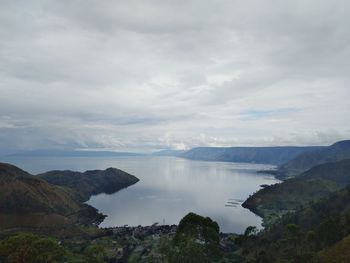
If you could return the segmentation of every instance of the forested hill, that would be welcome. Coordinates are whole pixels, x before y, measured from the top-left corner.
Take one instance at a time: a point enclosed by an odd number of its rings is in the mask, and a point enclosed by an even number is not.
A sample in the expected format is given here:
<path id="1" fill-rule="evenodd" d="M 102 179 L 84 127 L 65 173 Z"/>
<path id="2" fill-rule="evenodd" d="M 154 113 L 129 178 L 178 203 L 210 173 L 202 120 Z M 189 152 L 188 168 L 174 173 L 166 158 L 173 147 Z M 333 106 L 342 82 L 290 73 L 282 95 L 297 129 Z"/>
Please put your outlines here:
<path id="1" fill-rule="evenodd" d="M 176 156 L 194 160 L 214 161 L 237 162 L 259 163 L 264 164 L 269 164 L 280 165 L 294 158 L 300 154 L 306 152 L 314 150 L 319 150 L 325 147 L 320 146 L 296 147 L 288 146 L 283 146 L 279 147 L 202 147 L 194 148 Z"/>
<path id="2" fill-rule="evenodd" d="M 127 187 L 138 182 L 139 180 L 138 178 L 123 171 L 115 168 L 109 168 L 105 170 L 92 170 L 84 172 L 78 172 L 67 170 L 62 171 L 58 170 L 52 171 L 37 175 L 41 178 L 52 184 L 60 186 L 64 186 L 74 190 L 73 192 L 79 200 L 84 202 L 88 200 L 91 195 L 95 195 L 101 193 L 113 193 L 119 190 Z"/>
<path id="3" fill-rule="evenodd" d="M 26 231 L 37 231 L 44 234 L 65 235 L 81 233 L 80 226 L 93 226 L 101 222 L 105 218 L 96 209 L 75 199 L 71 194 L 71 190 L 50 184 L 41 178 L 32 175 L 12 165 L 4 163 L 0 163 L 0 234 L 14 230 L 17 231 L 21 230 Z"/>
<path id="4" fill-rule="evenodd" d="M 2 214 L 7 213 L 17 214 L 34 212 L 59 213 L 68 213 L 73 211 L 79 209 L 79 204 L 74 200 L 62 189 L 52 185 L 43 180 L 28 173 L 12 165 L 4 163 L 0 163 L 0 211 Z"/>
<path id="5" fill-rule="evenodd" d="M 28 173 L 15 166 L 5 163 L 0 163 L 0 235 L 5 232 L 11 231 L 28 230 L 45 234 L 49 234 L 61 236 L 77 235 L 85 231 L 82 227 L 93 227 L 99 224 L 106 217 L 101 214 L 93 207 L 83 203 L 92 194 L 96 194 L 102 192 L 114 192 L 137 182 L 137 178 L 122 171 L 112 168 L 103 171 L 97 170 L 83 173 L 65 172 L 50 172 L 41 176 L 35 176 Z"/>
<path id="6" fill-rule="evenodd" d="M 300 174 L 315 166 L 320 164 L 329 162 L 333 162 L 345 159 L 350 159 L 350 140 L 345 140 L 337 142 L 330 146 L 317 149 L 317 148 L 300 154 L 291 160 L 280 166 L 278 170 L 278 177 L 282 179 L 299 175 Z"/>
<path id="7" fill-rule="evenodd" d="M 269 228 L 256 235 L 253 231 L 248 231 L 238 239 L 242 249 L 242 259 L 236 262 L 310 262 L 325 263 L 334 262 L 341 263 L 349 262 L 350 255 L 349 251 L 350 237 L 350 186 L 332 194 L 328 197 L 309 204 L 294 213 L 287 214 L 280 220 Z"/>
<path id="8" fill-rule="evenodd" d="M 263 217 L 265 222 L 269 224 L 284 213 L 291 211 L 295 211 L 297 208 L 307 204 L 312 201 L 315 201 L 345 187 L 350 184 L 350 159 L 346 159 L 341 161 L 328 163 L 319 165 L 312 168 L 299 176 L 295 178 L 289 179 L 281 183 L 265 187 L 248 198 L 243 204 L 244 207 L 248 208 L 257 214 Z"/>

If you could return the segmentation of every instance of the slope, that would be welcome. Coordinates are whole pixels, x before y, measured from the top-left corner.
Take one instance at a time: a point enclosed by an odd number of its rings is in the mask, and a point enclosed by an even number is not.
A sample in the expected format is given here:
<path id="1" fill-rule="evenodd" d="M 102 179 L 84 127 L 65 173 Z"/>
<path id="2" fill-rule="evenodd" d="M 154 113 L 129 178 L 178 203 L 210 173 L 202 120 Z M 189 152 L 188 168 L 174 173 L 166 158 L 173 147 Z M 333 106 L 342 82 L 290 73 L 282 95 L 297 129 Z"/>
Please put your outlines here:
<path id="1" fill-rule="evenodd" d="M 331 194 L 331 195 L 316 202 L 311 203 L 297 210 L 296 212 L 287 214 L 280 219 L 276 223 L 257 234 L 250 232 L 240 236 L 237 241 L 240 245 L 243 258 L 242 262 L 344 262 L 348 262 L 349 258 L 344 261 L 343 255 L 336 255 L 340 261 L 326 261 L 329 257 L 340 251 L 347 251 L 349 248 L 349 241 L 347 237 L 350 233 L 350 186 L 346 188 Z"/>
<path id="2" fill-rule="evenodd" d="M 96 209 L 88 205 L 79 202 L 72 197 L 68 189 L 52 185 L 43 180 L 28 173 L 12 165 L 4 163 L 0 163 L 0 230 L 24 228 L 57 228 L 75 225 L 82 225 L 89 226 L 97 224 L 105 217 L 98 213 Z"/>
<path id="3" fill-rule="evenodd" d="M 299 176 L 295 178 L 289 179 L 281 183 L 265 187 L 248 198 L 243 204 L 244 207 L 249 209 L 264 218 L 265 223 L 269 224 L 282 215 L 287 212 L 293 211 L 302 206 L 312 201 L 315 201 L 345 187 L 350 184 L 350 159 L 346 159 L 341 161 L 323 164 L 312 168 Z"/>
<path id="4" fill-rule="evenodd" d="M 345 140 L 337 142 L 330 146 L 305 152 L 300 154 L 291 160 L 282 165 L 278 168 L 277 177 L 283 179 L 296 176 L 300 174 L 317 165 L 329 162 L 333 162 L 341 160 L 350 158 L 350 140 Z"/>
<path id="5" fill-rule="evenodd" d="M 194 160 L 214 161 L 237 162 L 259 163 L 266 164 L 272 164 L 279 165 L 288 161 L 294 158 L 298 155 L 304 152 L 318 149 L 322 149 L 322 147 L 287 147 L 280 146 L 282 147 L 202 147 L 194 148 L 177 156 L 181 157 Z"/>

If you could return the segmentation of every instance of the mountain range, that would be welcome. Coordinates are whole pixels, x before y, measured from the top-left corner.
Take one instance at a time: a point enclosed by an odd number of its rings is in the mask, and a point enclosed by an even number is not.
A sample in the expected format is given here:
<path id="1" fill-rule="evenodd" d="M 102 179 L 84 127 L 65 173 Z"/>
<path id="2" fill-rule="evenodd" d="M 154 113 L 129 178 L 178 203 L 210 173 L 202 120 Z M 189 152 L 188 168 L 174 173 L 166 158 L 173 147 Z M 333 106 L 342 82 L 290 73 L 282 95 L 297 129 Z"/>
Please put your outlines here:
<path id="1" fill-rule="evenodd" d="M 283 146 L 278 147 L 200 147 L 189 150 L 179 154 L 177 156 L 193 160 L 213 161 L 236 162 L 257 163 L 266 164 L 270 164 L 279 165 L 291 160 L 300 154 L 306 152 L 314 150 L 318 150 L 324 148 L 321 146 L 307 146 L 303 147 Z"/>

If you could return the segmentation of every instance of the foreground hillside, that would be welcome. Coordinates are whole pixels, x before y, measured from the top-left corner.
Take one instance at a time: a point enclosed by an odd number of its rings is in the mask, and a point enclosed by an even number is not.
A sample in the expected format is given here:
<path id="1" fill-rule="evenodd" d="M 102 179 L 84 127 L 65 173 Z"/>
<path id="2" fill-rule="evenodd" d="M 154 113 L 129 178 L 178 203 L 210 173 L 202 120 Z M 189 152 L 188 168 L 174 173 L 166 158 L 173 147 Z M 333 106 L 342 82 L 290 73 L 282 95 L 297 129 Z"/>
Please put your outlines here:
<path id="1" fill-rule="evenodd" d="M 350 186 L 332 194 L 328 197 L 300 208 L 296 212 L 287 214 L 267 229 L 257 234 L 253 231 L 250 231 L 244 235 L 240 236 L 239 242 L 242 249 L 240 262 L 344 262 L 349 262 L 350 258 L 348 258 L 350 226 Z"/>
<path id="2" fill-rule="evenodd" d="M 323 164 L 312 168 L 299 176 L 295 178 L 289 179 L 279 184 L 267 186 L 251 196 L 243 203 L 244 207 L 263 217 L 266 223 L 269 223 L 287 212 L 293 211 L 302 206 L 307 204 L 312 201 L 315 201 L 345 187 L 350 184 L 350 159 L 346 159 L 341 161 Z"/>
<path id="3" fill-rule="evenodd" d="M 50 262 L 51 258 L 58 262 L 136 262 L 201 263 L 206 262 L 235 263 L 275 263 L 279 262 L 300 263 L 342 263 L 349 262 L 350 208 L 350 187 L 334 193 L 328 197 L 299 209 L 293 213 L 287 214 L 270 227 L 259 232 L 255 227 L 248 227 L 243 235 L 221 234 L 216 221 L 190 213 L 182 219 L 178 226 L 120 227 L 108 229 L 100 236 L 92 239 L 66 240 L 59 242 L 50 238 L 21 234 L 0 240 L 0 262 L 12 262 L 13 258 L 25 257 L 26 261 L 17 261 L 32 263 Z"/>
<path id="4" fill-rule="evenodd" d="M 277 176 L 281 179 L 292 177 L 296 176 L 317 165 L 329 162 L 333 162 L 338 161 L 345 159 L 350 159 L 350 140 L 345 140 L 337 142 L 330 146 L 305 152 L 300 154 L 293 159 L 280 166 L 278 169 Z"/>
<path id="5" fill-rule="evenodd" d="M 40 212 L 44 212 L 48 213 L 52 212 L 61 213 L 67 213 L 79 209 L 80 205 L 68 195 L 64 189 L 54 186 L 41 179 L 30 174 L 12 165 L 3 163 L 0 166 L 0 201 L 0 209 L 1 213 L 15 213 Z"/>
<path id="6" fill-rule="evenodd" d="M 304 152 L 318 149 L 322 149 L 322 147 L 200 147 L 198 148 L 194 148 L 181 154 L 176 155 L 185 158 L 195 160 L 214 161 L 237 162 L 257 163 L 266 164 L 272 164 L 279 165 L 288 161 L 294 158 L 298 155 Z"/>
<path id="7" fill-rule="evenodd" d="M 81 202 L 83 198 L 87 199 L 88 193 L 82 188 L 77 196 L 76 192 L 78 185 L 85 187 L 83 178 L 71 174 L 64 177 L 67 182 L 73 181 L 77 184 L 77 188 L 71 188 L 68 184 L 55 185 L 48 182 L 40 177 L 32 175 L 12 165 L 4 163 L 0 163 L 0 235 L 11 231 L 28 230 L 43 233 L 48 233 L 60 236 L 69 235 L 80 234 L 83 227 L 95 226 L 99 224 L 105 217 L 94 208 Z M 89 171 L 86 176 L 91 175 L 90 182 L 94 182 L 89 188 L 90 194 L 102 192 L 107 180 L 110 186 L 106 190 L 118 189 L 137 182 L 137 178 L 130 176 L 129 184 L 125 181 L 128 177 L 118 170 L 110 169 L 105 171 Z"/>
<path id="8" fill-rule="evenodd" d="M 350 235 L 348 235 L 340 241 L 335 244 L 334 245 L 324 249 L 318 253 L 317 258 L 319 261 L 319 263 L 348 263 L 350 258 Z"/>

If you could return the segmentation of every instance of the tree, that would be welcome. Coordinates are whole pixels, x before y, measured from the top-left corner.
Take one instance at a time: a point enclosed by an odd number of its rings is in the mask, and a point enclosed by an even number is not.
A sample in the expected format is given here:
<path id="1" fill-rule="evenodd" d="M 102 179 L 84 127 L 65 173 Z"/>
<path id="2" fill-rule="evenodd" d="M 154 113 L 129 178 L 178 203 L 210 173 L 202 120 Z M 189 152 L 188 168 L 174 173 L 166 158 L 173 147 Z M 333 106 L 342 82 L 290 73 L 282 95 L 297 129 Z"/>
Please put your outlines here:
<path id="1" fill-rule="evenodd" d="M 66 252 L 65 248 L 61 246 L 57 240 L 50 238 L 42 237 L 35 235 L 26 233 L 22 233 L 10 237 L 0 242 L 0 259 L 2 259 L 6 262 L 21 263 L 35 263 L 58 262 L 64 262 Z"/>
<path id="2" fill-rule="evenodd" d="M 173 244 L 175 248 L 172 251 L 172 255 L 182 259 L 181 263 L 182 262 L 207 262 L 207 260 L 220 258 L 221 255 L 219 247 L 219 243 L 220 239 L 219 234 L 219 227 L 217 223 L 208 217 L 204 217 L 197 215 L 193 213 L 188 213 L 180 222 L 177 229 L 175 236 L 173 240 Z"/>
<path id="3" fill-rule="evenodd" d="M 248 226 L 245 231 L 244 234 L 245 237 L 252 236 L 252 235 L 256 235 L 258 231 L 256 227 L 254 226 Z"/>
<path id="4" fill-rule="evenodd" d="M 102 246 L 93 244 L 94 245 L 90 245 L 84 249 L 84 254 L 89 262 L 94 263 L 100 263 L 105 262 L 104 260 L 106 256 L 106 254 L 104 249 Z"/>

